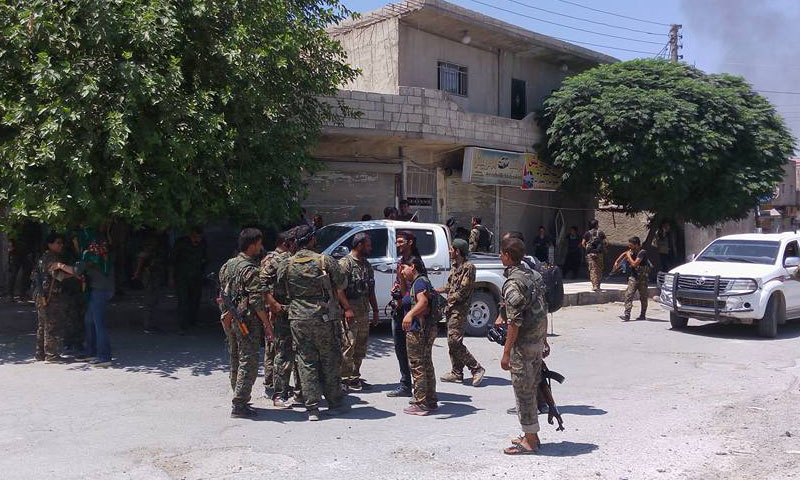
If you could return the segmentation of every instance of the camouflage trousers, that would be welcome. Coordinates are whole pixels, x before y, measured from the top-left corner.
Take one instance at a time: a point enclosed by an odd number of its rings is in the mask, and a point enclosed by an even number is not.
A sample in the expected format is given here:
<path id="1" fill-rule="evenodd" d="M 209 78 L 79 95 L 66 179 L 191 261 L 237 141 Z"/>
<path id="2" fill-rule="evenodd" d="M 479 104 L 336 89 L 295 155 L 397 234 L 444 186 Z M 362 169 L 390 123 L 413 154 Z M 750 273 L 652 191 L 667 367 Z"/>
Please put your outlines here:
<path id="1" fill-rule="evenodd" d="M 355 318 L 344 333 L 343 347 L 342 356 L 343 354 L 342 377 L 345 380 L 352 380 L 361 378 L 360 368 L 364 358 L 366 357 L 370 328 L 367 310 L 360 308 L 354 308 Z"/>
<path id="2" fill-rule="evenodd" d="M 633 307 L 633 301 L 636 293 L 638 292 L 641 306 L 641 316 L 645 317 L 648 306 L 648 283 L 646 274 L 639 274 L 638 277 L 629 276 L 624 298 L 624 315 L 629 318 Z"/>
<path id="3" fill-rule="evenodd" d="M 274 328 L 275 338 L 273 342 L 270 342 L 273 346 L 274 355 L 273 362 L 274 363 L 271 377 L 273 381 L 272 386 L 274 390 L 273 398 L 287 398 L 293 394 L 295 390 L 290 383 L 292 371 L 295 373 L 295 381 L 298 391 L 302 391 L 299 386 L 300 382 L 290 324 L 286 314 L 281 314 L 274 320 Z M 265 369 L 265 384 L 266 386 L 267 372 Z"/>
<path id="4" fill-rule="evenodd" d="M 591 253 L 587 255 L 587 263 L 591 284 L 594 289 L 600 289 L 604 268 L 604 256 L 601 254 Z"/>
<path id="5" fill-rule="evenodd" d="M 68 299 L 62 295 L 52 295 L 46 306 L 40 306 L 38 297 L 37 300 L 37 315 L 38 323 L 36 339 L 36 348 L 35 357 L 38 359 L 49 359 L 58 357 L 59 353 L 60 341 L 58 333 L 60 328 L 63 328 L 63 324 L 67 307 Z"/>
<path id="6" fill-rule="evenodd" d="M 422 329 L 406 332 L 406 338 L 408 357 L 413 383 L 414 402 L 420 405 L 433 406 L 439 401 L 436 392 L 436 380 L 432 356 L 432 349 L 438 333 L 438 326 L 434 324 Z"/>
<path id="7" fill-rule="evenodd" d="M 263 329 L 261 322 L 256 315 L 246 315 L 245 320 L 249 333 L 245 334 L 234 319 L 230 328 L 225 329 L 226 341 L 228 349 L 230 362 L 230 379 L 233 396 L 232 404 L 237 405 L 244 405 L 250 401 L 252 389 L 258 374 L 259 363 L 258 359 Z"/>
<path id="8" fill-rule="evenodd" d="M 295 349 L 300 381 L 306 408 L 310 410 L 318 409 L 323 393 L 327 400 L 329 408 L 338 407 L 342 401 L 341 376 L 341 352 L 340 341 L 337 333 L 336 322 L 324 322 L 318 319 L 291 319 L 290 324 Z"/>
<path id="9" fill-rule="evenodd" d="M 447 335 L 448 347 L 452 368 L 452 373 L 459 377 L 462 377 L 464 368 L 467 367 L 473 375 L 481 366 L 463 343 L 466 325 L 468 318 L 470 305 L 468 305 L 454 306 L 449 309 L 447 313 Z"/>
<path id="10" fill-rule="evenodd" d="M 264 350 L 264 358 L 263 362 L 264 370 L 264 385 L 265 389 L 274 389 L 274 383 L 275 361 L 277 346 L 277 326 L 274 325 L 276 338 L 271 341 L 265 339 Z"/>
<path id="11" fill-rule="evenodd" d="M 157 327 L 157 310 L 161 297 L 165 293 L 166 286 L 163 273 L 159 271 L 153 272 L 147 271 L 143 276 L 142 281 L 144 288 L 144 298 L 147 311 L 143 317 L 143 328 L 146 330 Z"/>
<path id="12" fill-rule="evenodd" d="M 541 377 L 544 343 L 523 342 L 515 344 L 512 350 L 510 363 L 512 384 L 514 392 L 519 421 L 524 433 L 537 433 L 540 429 L 538 421 L 538 413 L 537 396 Z"/>

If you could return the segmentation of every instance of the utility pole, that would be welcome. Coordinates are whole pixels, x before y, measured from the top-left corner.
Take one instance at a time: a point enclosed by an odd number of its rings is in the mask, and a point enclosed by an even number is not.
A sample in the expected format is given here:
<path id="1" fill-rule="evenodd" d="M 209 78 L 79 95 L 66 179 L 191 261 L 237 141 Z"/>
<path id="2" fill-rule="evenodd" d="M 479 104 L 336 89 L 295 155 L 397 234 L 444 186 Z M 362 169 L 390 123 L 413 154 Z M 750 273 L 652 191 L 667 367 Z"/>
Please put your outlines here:
<path id="1" fill-rule="evenodd" d="M 679 44 L 679 39 L 683 37 L 679 33 L 679 32 L 683 25 L 675 24 L 670 25 L 669 38 L 669 54 L 671 62 L 677 62 L 678 60 L 683 58 L 683 56 L 679 54 L 679 49 L 683 46 Z"/>

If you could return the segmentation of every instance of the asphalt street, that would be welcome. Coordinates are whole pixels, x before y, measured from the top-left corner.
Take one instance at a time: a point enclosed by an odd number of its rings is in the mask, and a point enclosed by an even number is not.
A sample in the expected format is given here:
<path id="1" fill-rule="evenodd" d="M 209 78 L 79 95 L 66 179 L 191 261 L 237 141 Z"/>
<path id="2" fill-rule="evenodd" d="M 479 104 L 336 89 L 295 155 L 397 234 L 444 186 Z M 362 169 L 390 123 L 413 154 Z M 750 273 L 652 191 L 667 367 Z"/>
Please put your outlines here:
<path id="1" fill-rule="evenodd" d="M 654 306 L 647 321 L 620 322 L 621 304 L 566 308 L 555 314 L 549 366 L 568 377 L 564 385 L 554 385 L 554 395 L 564 415 L 566 431 L 558 432 L 541 417 L 543 449 L 536 456 L 508 457 L 500 452 L 519 431 L 517 419 L 505 412 L 514 402 L 508 374 L 499 368 L 500 347 L 481 338 L 467 338 L 467 345 L 488 371 L 482 387 L 438 383 L 442 407 L 435 416 L 415 417 L 401 413 L 408 400 L 385 397 L 398 378 L 391 338 L 386 327 L 373 331 L 363 373 L 374 389 L 348 397 L 353 409 L 344 416 L 310 424 L 302 411 L 275 410 L 264 397 L 260 377 L 254 391 L 254 406 L 261 410 L 257 420 L 231 419 L 226 355 L 220 331 L 213 325 L 186 337 L 169 334 L 146 336 L 128 321 L 116 321 L 111 333 L 116 365 L 103 370 L 82 364 L 54 365 L 33 362 L 34 318 L 29 305 L 2 304 L 0 316 L 0 477 L 11 479 L 191 479 L 214 478 L 392 479 L 551 478 L 574 479 L 759 479 L 800 478 L 800 321 L 781 328 L 778 339 L 761 340 L 753 328 L 691 322 L 688 331 L 670 331 L 666 313 Z M 437 377 L 449 368 L 444 332 L 433 347 Z M 131 305 L 127 317 L 139 315 Z"/>

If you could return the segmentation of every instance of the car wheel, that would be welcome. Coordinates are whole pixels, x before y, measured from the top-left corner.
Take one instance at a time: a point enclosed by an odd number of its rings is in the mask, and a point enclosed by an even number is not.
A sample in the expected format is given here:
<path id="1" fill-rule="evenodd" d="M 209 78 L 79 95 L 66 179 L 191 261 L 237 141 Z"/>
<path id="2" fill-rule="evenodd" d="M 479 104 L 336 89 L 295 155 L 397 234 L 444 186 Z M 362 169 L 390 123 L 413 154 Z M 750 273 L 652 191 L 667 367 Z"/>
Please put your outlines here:
<path id="1" fill-rule="evenodd" d="M 672 329 L 678 330 L 686 328 L 688 324 L 688 317 L 680 316 L 674 312 L 670 312 L 670 322 Z"/>
<path id="2" fill-rule="evenodd" d="M 498 314 L 498 305 L 494 296 L 490 293 L 486 291 L 476 291 L 473 295 L 466 325 L 466 334 L 469 336 L 485 336 L 489 329 L 493 326 Z"/>
<path id="3" fill-rule="evenodd" d="M 775 294 L 769 299 L 764 316 L 758 323 L 758 332 L 759 336 L 767 338 L 774 338 L 777 334 L 777 330 L 778 318 L 780 314 L 779 310 L 781 306 L 780 298 L 779 300 Z"/>

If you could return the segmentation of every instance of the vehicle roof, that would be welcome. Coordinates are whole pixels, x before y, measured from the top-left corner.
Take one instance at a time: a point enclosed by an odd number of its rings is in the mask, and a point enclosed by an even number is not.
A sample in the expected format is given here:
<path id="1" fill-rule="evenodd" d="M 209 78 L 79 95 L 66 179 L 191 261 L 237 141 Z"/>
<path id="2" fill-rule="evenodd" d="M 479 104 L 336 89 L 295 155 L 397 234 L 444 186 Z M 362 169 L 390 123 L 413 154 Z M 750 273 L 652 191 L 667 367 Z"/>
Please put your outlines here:
<path id="1" fill-rule="evenodd" d="M 368 221 L 339 222 L 325 226 L 340 226 L 354 228 L 359 227 L 364 229 L 393 227 L 396 229 L 417 229 L 426 227 L 430 228 L 437 227 L 445 227 L 441 224 L 435 223 L 422 223 L 402 221 L 386 220 L 372 220 Z"/>
<path id="2" fill-rule="evenodd" d="M 800 236 L 797 232 L 784 232 L 782 233 L 771 233 L 767 234 L 763 233 L 738 234 L 734 235 L 730 235 L 719 238 L 719 240 L 734 240 L 765 241 L 781 241 L 799 238 Z"/>

